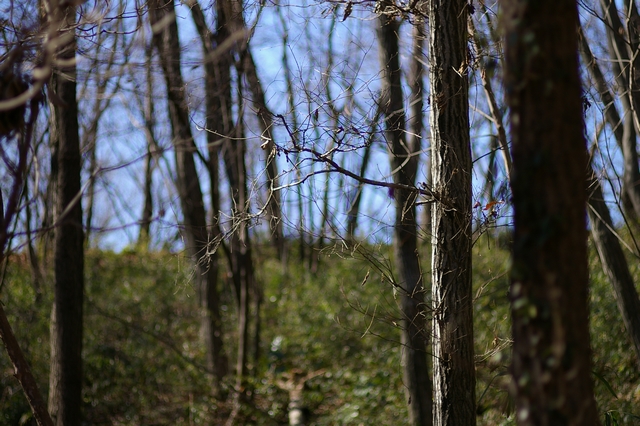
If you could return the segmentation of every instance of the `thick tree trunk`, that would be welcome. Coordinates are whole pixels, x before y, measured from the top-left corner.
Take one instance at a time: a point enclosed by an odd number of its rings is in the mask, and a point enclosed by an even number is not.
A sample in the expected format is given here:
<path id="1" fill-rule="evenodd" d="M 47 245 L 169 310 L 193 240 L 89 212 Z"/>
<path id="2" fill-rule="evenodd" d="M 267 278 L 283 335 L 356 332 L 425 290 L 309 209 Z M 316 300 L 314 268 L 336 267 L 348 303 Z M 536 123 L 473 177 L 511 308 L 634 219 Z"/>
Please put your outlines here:
<path id="1" fill-rule="evenodd" d="M 425 294 L 417 250 L 417 226 L 415 214 L 416 193 L 404 190 L 394 190 L 396 215 L 394 229 L 394 247 L 397 275 L 400 280 L 398 284 L 403 290 L 401 296 L 401 306 L 403 318 L 402 340 L 403 374 L 409 409 L 410 422 L 414 425 L 432 425 L 432 392 L 427 359 L 428 332 L 426 328 L 425 313 Z M 393 177 L 395 183 L 410 186 L 414 186 L 419 148 L 419 139 L 414 139 L 410 145 L 406 139 L 406 121 L 404 109 L 398 43 L 400 22 L 394 18 L 383 15 L 379 19 L 378 36 L 380 47 L 380 59 L 384 75 L 382 83 L 382 92 L 381 107 L 385 117 L 387 143 L 390 157 L 391 167 L 396 172 Z"/>
<path id="2" fill-rule="evenodd" d="M 515 219 L 515 227 L 510 291 L 514 343 L 512 367 L 518 425 L 594 425 L 599 423 L 594 397 L 591 376 L 591 353 L 589 341 L 587 237 L 585 218 L 586 193 L 584 189 L 585 173 L 587 166 L 582 114 L 581 88 L 578 71 L 577 34 L 578 17 L 576 1 L 538 0 L 534 3 L 504 0 L 506 48 L 505 90 L 510 108 L 513 161 L 512 187 Z"/>
<path id="3" fill-rule="evenodd" d="M 467 0 L 432 0 L 429 7 L 431 82 L 431 122 L 432 186 L 439 199 L 432 207 L 432 274 L 434 370 L 434 425 L 466 426 L 476 424 L 475 401 L 475 371 L 473 351 L 473 333 L 471 267 L 471 155 L 469 134 L 467 56 Z"/>
<path id="4" fill-rule="evenodd" d="M 219 382 L 227 373 L 226 357 L 224 356 L 217 284 L 217 270 L 209 265 L 206 259 L 211 235 L 207 228 L 206 216 L 202 192 L 194 158 L 196 148 L 191 131 L 183 81 L 180 69 L 180 48 L 173 1 L 153 0 L 149 2 L 149 22 L 154 28 L 154 40 L 160 59 L 168 91 L 169 112 L 176 158 L 177 186 L 182 208 L 187 249 L 197 269 L 196 277 L 202 311 L 202 330 L 207 350 L 208 362 Z"/>
<path id="5" fill-rule="evenodd" d="M 49 401 L 49 409 L 56 424 L 63 426 L 80 425 L 82 420 L 82 341 L 83 337 L 84 245 L 81 200 L 81 159 L 76 94 L 76 69 L 75 65 L 76 43 L 75 36 L 59 50 L 58 57 L 72 63 L 64 68 L 54 70 L 49 86 L 61 102 L 51 102 L 50 135 L 51 143 L 57 146 L 56 218 L 55 222 L 54 253 L 55 284 L 51 328 L 51 359 Z M 52 14 L 61 13 L 61 20 L 51 18 L 51 22 L 64 23 L 61 31 L 75 32 L 75 8 L 50 4 Z"/>

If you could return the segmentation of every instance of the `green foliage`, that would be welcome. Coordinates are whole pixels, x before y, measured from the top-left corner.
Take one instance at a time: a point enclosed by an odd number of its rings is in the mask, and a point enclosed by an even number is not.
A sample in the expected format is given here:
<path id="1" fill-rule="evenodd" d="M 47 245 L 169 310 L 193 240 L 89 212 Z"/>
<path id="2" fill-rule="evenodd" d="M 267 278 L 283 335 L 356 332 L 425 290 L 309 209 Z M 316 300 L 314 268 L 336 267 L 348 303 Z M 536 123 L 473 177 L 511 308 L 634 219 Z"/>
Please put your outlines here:
<path id="1" fill-rule="evenodd" d="M 8 320 L 36 379 L 40 388 L 46 390 L 48 385 L 49 345 L 49 325 L 51 298 L 49 294 L 38 287 L 32 280 L 27 257 L 21 254 L 11 256 L 7 266 L 0 297 L 7 315 Z M 0 424 L 7 425 L 16 425 L 25 424 L 31 417 L 31 410 L 24 395 L 21 387 L 14 376 L 14 369 L 3 347 L 3 353 L 0 357 L 0 388 L 2 392 L 0 396 Z"/>
<path id="2" fill-rule="evenodd" d="M 264 325 L 263 341 L 265 345 L 267 377 L 275 379 L 294 368 L 308 372 L 324 370 L 324 374 L 309 381 L 306 404 L 314 415 L 312 424 L 362 424 L 399 425 L 397 413 L 406 411 L 401 374 L 399 339 L 400 331 L 394 324 L 399 324 L 397 306 L 391 285 L 367 261 L 351 257 L 351 253 L 334 253 L 323 258 L 321 272 L 316 276 L 308 273 L 303 266 L 294 262 L 284 273 L 277 262 L 267 262 L 261 270 L 259 277 L 265 286 Z M 266 380 L 258 392 L 264 394 L 281 392 L 279 403 L 268 410 L 283 421 L 286 411 L 287 395 L 276 387 L 274 380 Z"/>
<path id="3" fill-rule="evenodd" d="M 515 424 L 512 414 L 513 406 L 508 390 L 509 379 L 508 366 L 510 361 L 511 341 L 511 327 L 508 296 L 509 279 L 508 275 L 509 263 L 509 255 L 502 240 L 504 236 L 493 238 L 486 234 L 478 239 L 474 246 L 473 271 L 474 305 L 474 329 L 477 381 L 476 391 L 478 419 L 479 424 L 494 425 L 508 425 Z"/>
<path id="4" fill-rule="evenodd" d="M 292 372 L 315 375 L 306 382 L 303 400 L 311 415 L 311 425 L 396 425 L 405 423 L 406 403 L 402 378 L 398 299 L 390 282 L 393 272 L 390 247 L 374 246 L 353 252 L 343 249 L 324 252 L 318 274 L 309 273 L 304 262 L 291 260 L 286 270 L 264 247 L 256 247 L 257 280 L 262 286 L 260 358 L 252 363 L 252 398 L 239 413 L 238 424 L 282 424 L 287 422 L 288 393 L 281 385 Z M 84 366 L 84 412 L 88 423 L 98 425 L 142 425 L 221 424 L 233 407 L 229 401 L 216 401 L 211 395 L 211 378 L 204 367 L 205 359 L 199 335 L 199 314 L 192 267 L 184 257 L 169 253 L 130 250 L 119 254 L 103 251 L 89 251 L 86 263 L 86 284 Z M 502 240 L 483 236 L 474 244 L 474 299 L 478 416 L 479 425 L 515 425 L 512 402 L 509 396 L 510 322 L 507 292 L 509 257 Z M 591 323 L 596 393 L 604 424 L 632 424 L 638 421 L 637 401 L 640 397 L 639 372 L 610 288 L 595 255 L 591 255 Z M 51 276 L 39 290 L 33 283 L 25 255 L 15 255 L 10 259 L 1 300 L 44 394 L 48 386 L 49 320 L 51 305 Z M 0 424 L 16 425 L 30 421 L 30 411 L 6 355 L 1 357 Z M 235 352 L 235 302 L 228 283 L 221 282 L 227 353 L 232 363 Z M 427 277 L 428 247 L 424 247 L 422 256 Z"/>
<path id="5" fill-rule="evenodd" d="M 604 412 L 604 423 L 613 425 L 620 424 L 637 424 L 640 411 L 637 407 L 640 396 L 640 373 L 638 369 L 638 361 L 620 315 L 611 287 L 602 269 L 594 247 L 592 247 L 590 260 L 591 280 L 590 294 L 591 326 L 591 341 L 593 353 L 593 362 L 595 393 L 599 409 Z M 636 266 L 638 261 L 629 258 L 629 264 L 636 283 L 640 281 L 640 275 Z"/>

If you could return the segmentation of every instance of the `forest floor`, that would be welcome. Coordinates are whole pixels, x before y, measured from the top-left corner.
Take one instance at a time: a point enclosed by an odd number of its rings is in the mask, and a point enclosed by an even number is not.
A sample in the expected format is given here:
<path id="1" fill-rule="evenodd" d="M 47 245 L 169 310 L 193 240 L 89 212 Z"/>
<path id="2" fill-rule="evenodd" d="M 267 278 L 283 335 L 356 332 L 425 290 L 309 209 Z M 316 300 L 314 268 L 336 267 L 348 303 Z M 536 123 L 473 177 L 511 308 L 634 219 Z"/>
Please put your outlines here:
<path id="1" fill-rule="evenodd" d="M 314 275 L 293 251 L 285 269 L 268 247 L 255 246 L 256 279 L 262 289 L 259 343 L 251 349 L 247 394 L 234 424 L 287 424 L 288 389 L 301 377 L 307 378 L 302 397 L 312 425 L 400 425 L 407 416 L 401 362 L 399 301 L 390 282 L 393 276 L 389 246 L 361 246 L 354 250 L 339 245 L 322 250 L 319 270 Z M 200 336 L 196 289 L 192 285 L 193 268 L 182 254 L 131 249 L 118 253 L 91 249 L 87 254 L 86 269 L 84 368 L 84 412 L 88 425 L 172 425 L 223 424 L 233 409 L 234 379 L 223 385 L 229 399 L 218 402 L 211 397 L 211 376 L 207 373 Z M 509 257 L 500 240 L 482 236 L 475 242 L 473 258 L 478 425 L 514 425 L 511 400 L 507 392 L 509 381 L 510 326 L 507 294 Z M 611 291 L 595 254 L 591 259 L 591 325 L 596 395 L 604 424 L 634 424 L 640 414 L 640 371 Z M 47 390 L 49 351 L 49 321 L 51 306 L 51 276 L 40 282 L 33 280 L 27 256 L 19 253 L 11 256 L 5 271 L 0 297 L 43 392 Z M 0 425 L 31 424 L 30 411 L 6 354 L 0 357 Z M 223 282 L 223 320 L 226 328 L 225 343 L 231 366 L 235 363 L 236 313 L 233 290 Z M 631 263 L 635 277 L 640 278 L 637 260 Z M 429 287 L 427 266 L 424 283 Z"/>

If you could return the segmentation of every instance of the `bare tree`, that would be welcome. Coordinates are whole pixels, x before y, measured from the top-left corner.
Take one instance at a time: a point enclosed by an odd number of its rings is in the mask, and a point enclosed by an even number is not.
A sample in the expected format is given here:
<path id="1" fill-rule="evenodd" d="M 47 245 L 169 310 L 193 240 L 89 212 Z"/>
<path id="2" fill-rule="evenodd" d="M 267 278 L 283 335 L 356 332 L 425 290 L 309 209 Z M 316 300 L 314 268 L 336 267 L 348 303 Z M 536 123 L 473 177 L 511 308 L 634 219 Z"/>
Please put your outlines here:
<path id="1" fill-rule="evenodd" d="M 449 1 L 433 0 L 429 2 L 431 110 L 430 122 L 431 134 L 431 171 L 433 190 L 440 198 L 432 207 L 432 275 L 434 370 L 434 426 L 475 425 L 475 371 L 473 351 L 473 329 L 471 279 L 471 155 L 469 131 L 469 117 L 467 45 L 468 31 L 467 27 L 468 3 L 462 0 Z"/>
<path id="2" fill-rule="evenodd" d="M 226 358 L 223 351 L 222 340 L 223 333 L 220 317 L 217 283 L 217 268 L 211 266 L 205 262 L 212 236 L 208 229 L 202 191 L 194 158 L 197 152 L 190 126 L 189 110 L 184 91 L 184 84 L 180 68 L 180 49 L 173 1 L 166 2 L 159 0 L 149 1 L 149 17 L 153 32 L 153 37 L 165 78 L 169 103 L 169 112 L 176 158 L 177 186 L 182 208 L 187 249 L 196 266 L 196 277 L 202 311 L 202 328 L 207 349 L 209 363 L 213 365 L 214 373 L 219 382 L 227 373 Z"/>
<path id="3" fill-rule="evenodd" d="M 17 150 L 18 157 L 11 169 L 11 176 L 5 177 L 12 180 L 11 189 L 7 197 L 3 197 L 0 190 L 0 264 L 6 260 L 7 246 L 11 236 L 10 230 L 17 217 L 18 209 L 27 169 L 27 159 L 34 128 L 43 99 L 38 96 L 29 100 L 29 119 L 24 121 L 25 107 L 23 103 L 8 110 L 7 116 L 12 116 L 10 121 L 3 122 L 0 132 L 0 139 L 18 139 Z M 0 336 L 14 368 L 14 374 L 23 389 L 36 421 L 41 426 L 53 426 L 53 422 L 50 416 L 45 402 L 32 373 L 28 362 L 15 336 L 4 309 L 3 304 L 0 304 Z M 22 78 L 9 68 L 18 64 L 8 61 L 3 64 L 1 85 L 4 93 L 0 98 L 0 102 L 10 100 L 21 92 L 25 91 L 27 86 Z M 8 158 L 3 148 L 2 153 L 3 158 Z"/>
<path id="4" fill-rule="evenodd" d="M 75 32 L 76 10 L 72 5 L 51 1 L 46 4 L 46 15 L 50 25 L 57 25 L 57 31 L 67 34 L 66 40 L 58 45 L 57 62 L 50 80 L 51 99 L 50 142 L 55 148 L 56 155 L 52 160 L 57 168 L 54 251 L 55 280 L 53 308 L 51 318 L 51 360 L 49 402 L 49 410 L 58 425 L 80 425 L 82 420 L 82 363 L 84 272 L 84 250 L 83 219 L 81 204 L 81 175 L 82 161 L 81 157 L 76 94 L 76 43 Z"/>
<path id="5" fill-rule="evenodd" d="M 403 321 L 402 341 L 403 347 L 403 373 L 411 423 L 415 425 L 432 425 L 432 416 L 431 383 L 426 353 L 428 338 L 425 317 L 425 294 L 417 250 L 416 191 L 393 189 L 396 214 L 394 229 L 394 248 L 399 279 L 398 285 L 402 290 L 401 301 Z M 414 185 L 415 181 L 420 143 L 419 135 L 408 141 L 406 135 L 406 116 L 404 110 L 400 62 L 399 39 L 400 21 L 395 17 L 382 14 L 379 19 L 378 35 L 380 47 L 380 60 L 383 71 L 381 109 L 385 115 L 386 135 L 394 182 L 409 187 Z"/>
<path id="6" fill-rule="evenodd" d="M 611 283 L 619 310 L 630 338 L 634 345 L 638 362 L 640 362 L 640 325 L 638 313 L 640 308 L 640 298 L 638 294 L 612 220 L 598 177 L 593 172 L 587 178 L 590 228 L 592 237 L 600 258 L 602 266 Z M 592 53 L 582 30 L 579 34 L 580 51 L 589 70 L 601 99 L 605 106 L 604 115 L 607 122 L 612 129 L 614 137 L 619 147 L 635 146 L 635 132 L 631 131 L 629 122 L 622 123 L 612 95 L 606 83 L 604 75 Z M 634 174 L 632 164 L 625 159 L 625 175 Z M 633 186 L 625 185 L 622 190 L 630 190 Z M 631 116 L 631 111 L 626 114 Z M 622 177 L 626 181 L 630 179 Z"/>

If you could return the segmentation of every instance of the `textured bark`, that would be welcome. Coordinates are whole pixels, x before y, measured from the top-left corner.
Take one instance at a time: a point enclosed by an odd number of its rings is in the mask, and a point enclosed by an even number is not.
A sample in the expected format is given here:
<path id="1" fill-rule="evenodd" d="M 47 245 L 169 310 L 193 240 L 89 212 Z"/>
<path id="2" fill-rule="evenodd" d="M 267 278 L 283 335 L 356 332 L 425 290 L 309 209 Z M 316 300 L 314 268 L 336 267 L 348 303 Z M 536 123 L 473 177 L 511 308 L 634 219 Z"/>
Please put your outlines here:
<path id="1" fill-rule="evenodd" d="M 394 246 L 398 284 L 403 290 L 401 296 L 401 306 L 403 318 L 402 343 L 403 373 L 406 395 L 409 405 L 409 418 L 412 425 L 432 425 L 432 392 L 426 353 L 428 340 L 425 317 L 425 295 L 417 250 L 417 230 L 415 200 L 416 194 L 407 190 L 394 190 L 395 203 Z M 391 166 L 394 171 L 394 182 L 402 185 L 413 186 L 415 181 L 419 148 L 419 138 L 413 139 L 410 145 L 406 138 L 406 119 L 404 110 L 398 40 L 400 23 L 394 18 L 383 15 L 379 18 L 378 34 L 381 65 L 383 72 L 381 108 L 385 116 L 386 136 Z"/>
<path id="2" fill-rule="evenodd" d="M 69 42 L 59 49 L 58 57 L 72 63 L 64 68 L 55 69 L 50 81 L 50 88 L 61 102 L 51 102 L 50 131 L 51 143 L 57 147 L 56 216 L 54 234 L 54 269 L 55 273 L 54 296 L 51 326 L 51 358 L 49 400 L 49 409 L 56 424 L 62 426 L 80 425 L 82 420 L 82 363 L 84 267 L 84 242 L 81 201 L 81 159 L 76 94 L 76 67 L 74 62 L 76 47 L 75 34 Z M 74 32 L 75 8 L 50 4 L 51 14 L 60 13 L 63 17 L 52 21 L 61 23 L 60 31 Z"/>
<path id="3" fill-rule="evenodd" d="M 467 55 L 467 2 L 463 0 L 432 0 L 429 7 L 431 104 L 432 186 L 439 199 L 432 207 L 432 274 L 434 370 L 434 425 L 466 426 L 476 424 L 475 401 L 475 371 L 473 351 L 473 330 L 471 280 L 471 154 L 469 137 Z"/>
<path id="4" fill-rule="evenodd" d="M 202 311 L 201 327 L 207 350 L 208 363 L 219 382 L 227 373 L 227 367 L 222 344 L 222 330 L 219 307 L 219 296 L 217 286 L 217 269 L 207 262 L 207 255 L 211 236 L 207 226 L 203 197 L 194 157 L 196 149 L 189 122 L 188 107 L 184 91 L 185 86 L 180 69 L 180 49 L 173 1 L 153 0 L 149 2 L 149 20 L 154 29 L 154 43 L 157 49 L 166 82 L 168 94 L 169 114 L 175 151 L 177 176 L 177 187 L 184 218 L 184 227 L 187 249 L 197 267 L 196 279 Z"/>
<path id="5" fill-rule="evenodd" d="M 512 370 L 516 404 L 516 416 L 519 425 L 594 425 L 599 423 L 594 397 L 591 376 L 591 353 L 589 341 L 587 235 L 585 219 L 586 193 L 584 186 L 587 163 L 583 127 L 581 89 L 578 71 L 577 44 L 578 15 L 575 1 L 540 0 L 527 2 L 505 0 L 503 4 L 506 45 L 505 87 L 510 113 L 513 161 L 512 185 L 515 223 L 510 292 L 513 338 Z"/>
<path id="6" fill-rule="evenodd" d="M 612 285 L 614 296 L 630 339 L 636 352 L 637 361 L 640 366 L 640 300 L 623 251 L 617 236 L 614 232 L 614 227 L 609 210 L 605 202 L 600 183 L 595 174 L 591 173 L 587 180 L 588 202 L 589 206 L 588 211 L 589 220 L 591 224 L 591 235 L 599 256 L 603 269 Z"/>

